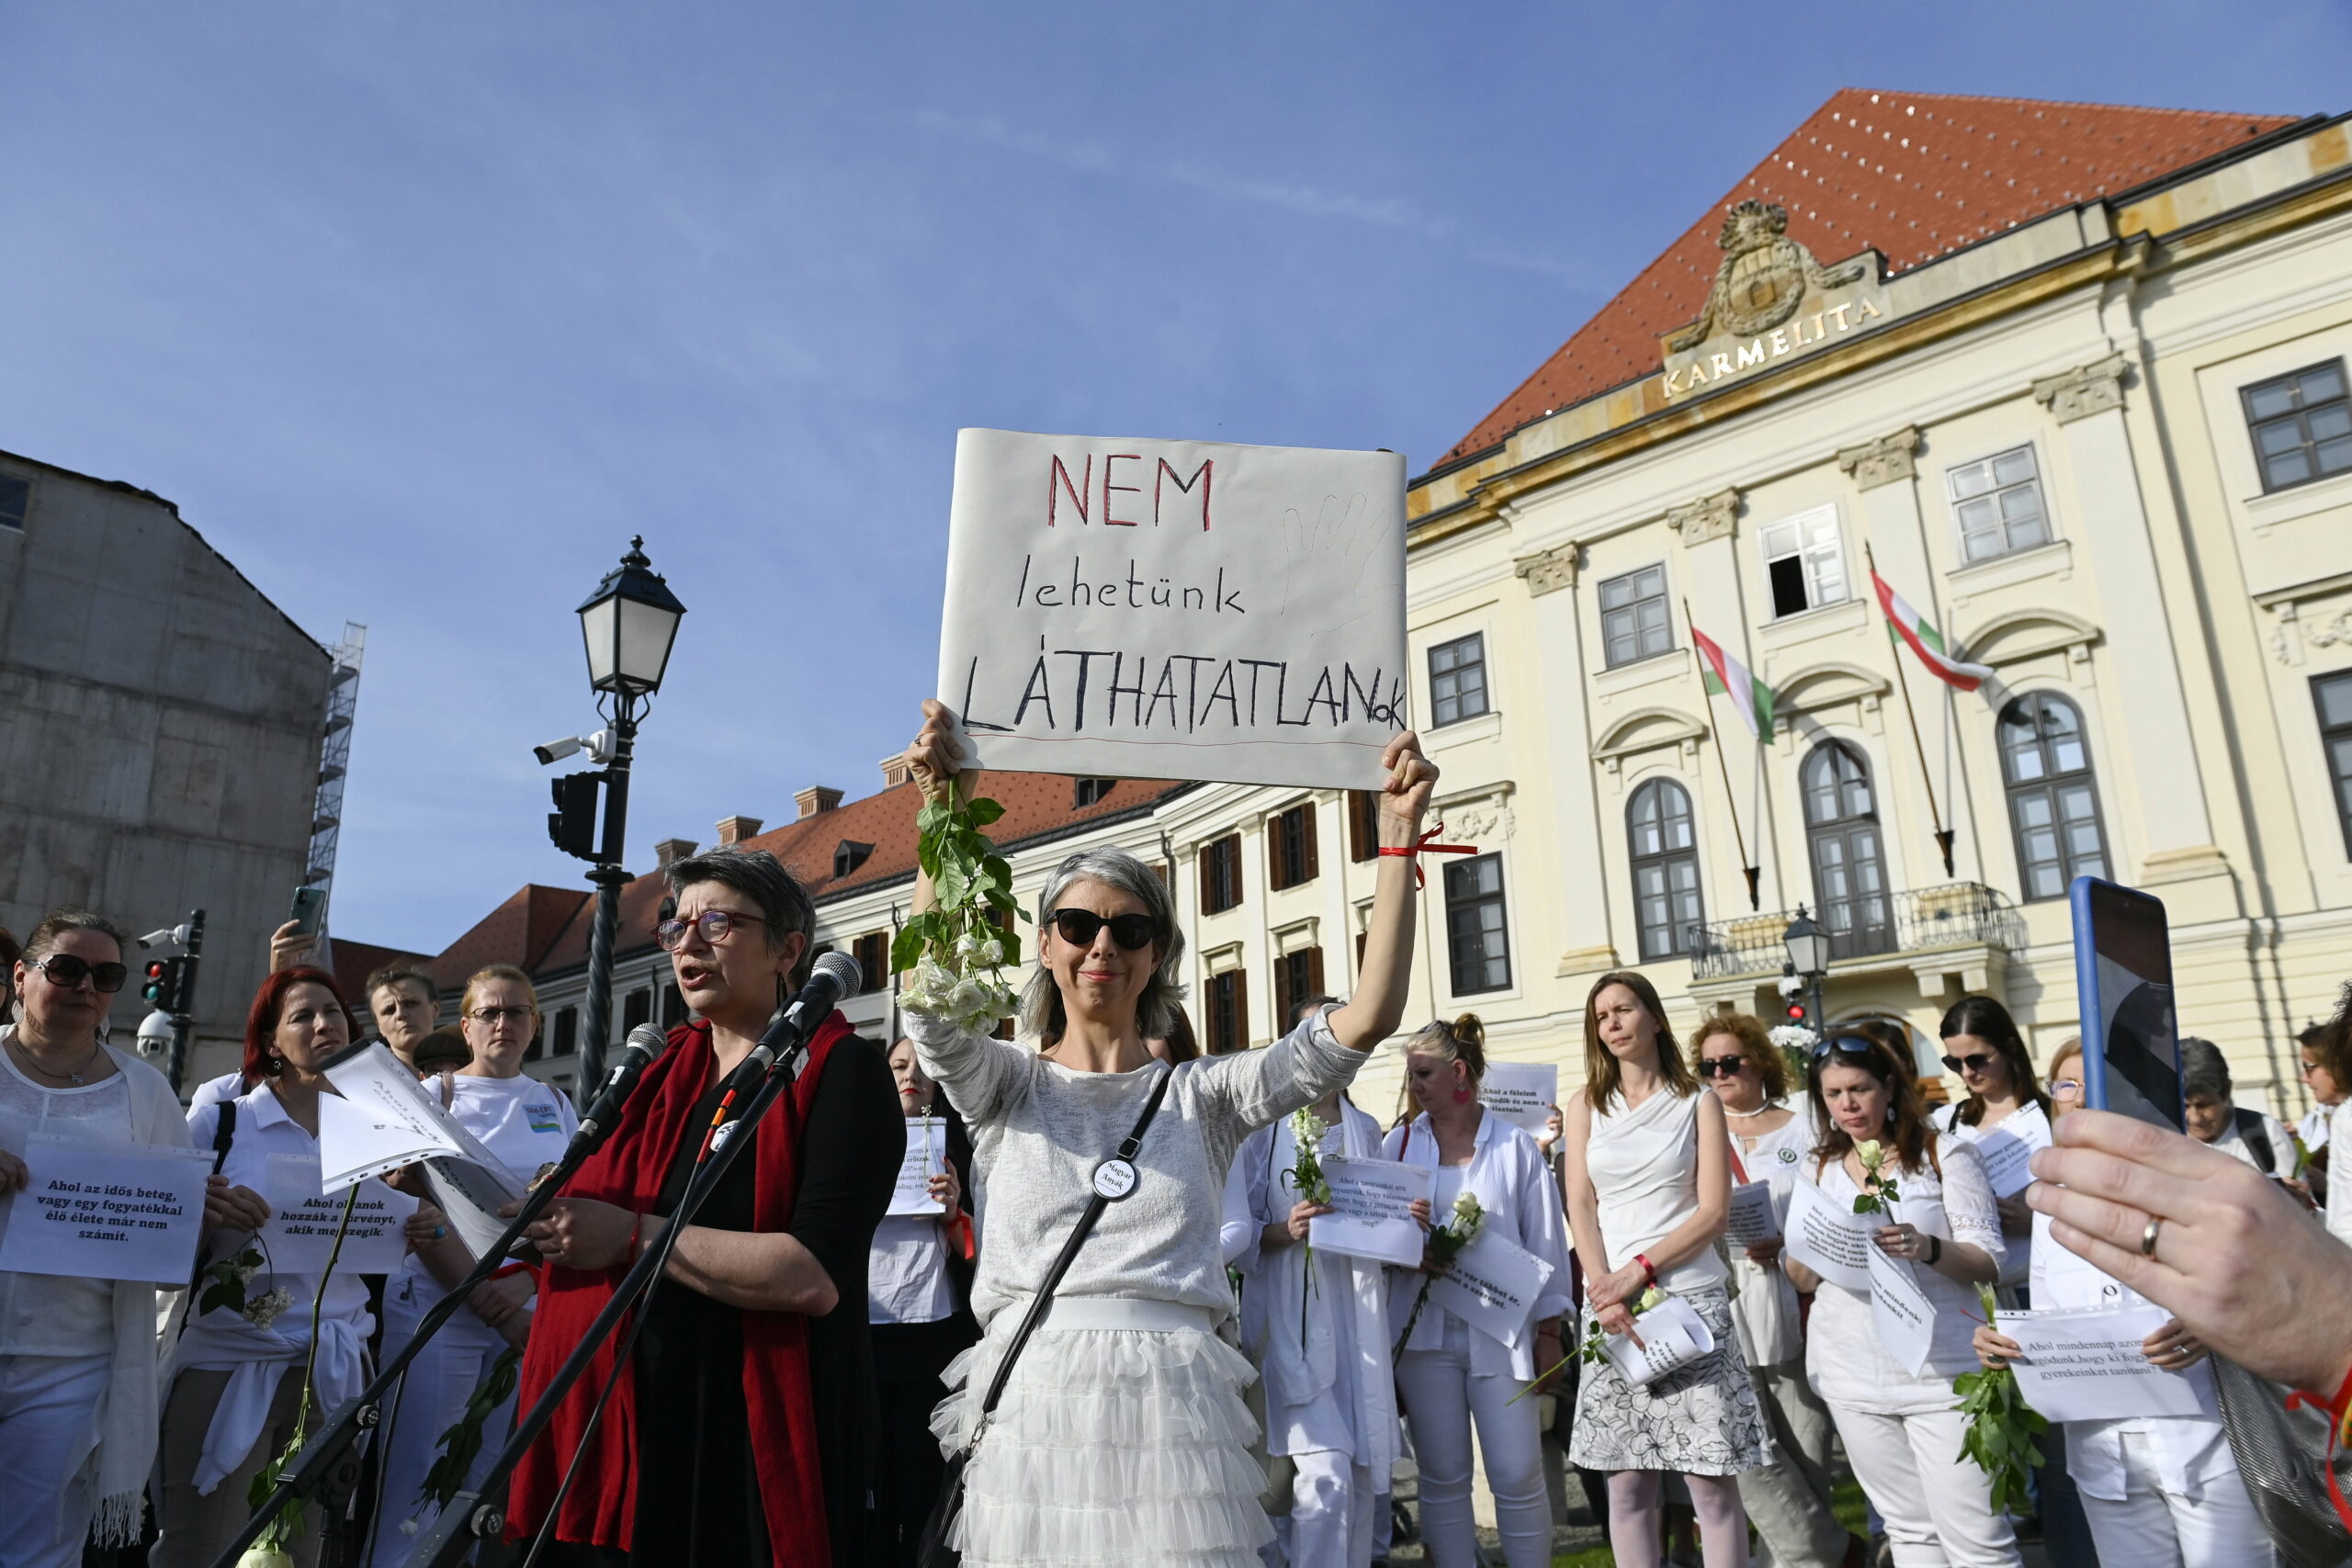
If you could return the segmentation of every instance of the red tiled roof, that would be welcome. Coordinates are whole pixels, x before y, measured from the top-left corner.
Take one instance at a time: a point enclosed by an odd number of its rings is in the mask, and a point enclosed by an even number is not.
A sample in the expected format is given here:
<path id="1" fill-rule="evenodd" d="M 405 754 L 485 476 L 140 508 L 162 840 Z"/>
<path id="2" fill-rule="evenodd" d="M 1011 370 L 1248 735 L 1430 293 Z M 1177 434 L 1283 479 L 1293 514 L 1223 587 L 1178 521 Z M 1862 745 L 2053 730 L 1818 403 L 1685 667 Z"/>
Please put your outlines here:
<path id="1" fill-rule="evenodd" d="M 463 985 L 467 978 L 484 965 L 503 964 L 536 972 L 566 931 L 577 928 L 583 954 L 588 920 L 584 917 L 593 897 L 590 890 L 525 885 L 455 942 L 428 965 L 445 992 Z"/>
<path id="2" fill-rule="evenodd" d="M 332 970 L 340 991 L 354 1009 L 365 1012 L 368 1005 L 363 990 L 367 976 L 382 968 L 396 964 L 430 967 L 433 956 L 337 937 L 329 943 Z"/>
<path id="3" fill-rule="evenodd" d="M 2135 186 L 2297 122 L 2299 117 L 2230 114 L 2060 102 L 1846 89 L 1835 95 L 1599 312 L 1441 460 L 1441 464 L 1492 447 L 1521 424 L 1660 370 L 1659 336 L 1700 316 L 1722 256 L 1715 241 L 1727 208 L 1749 197 L 1783 206 L 1790 215 L 1788 232 L 1826 266 L 1872 246 L 1883 254 L 1890 274 L 1909 270 L 2032 219 Z"/>

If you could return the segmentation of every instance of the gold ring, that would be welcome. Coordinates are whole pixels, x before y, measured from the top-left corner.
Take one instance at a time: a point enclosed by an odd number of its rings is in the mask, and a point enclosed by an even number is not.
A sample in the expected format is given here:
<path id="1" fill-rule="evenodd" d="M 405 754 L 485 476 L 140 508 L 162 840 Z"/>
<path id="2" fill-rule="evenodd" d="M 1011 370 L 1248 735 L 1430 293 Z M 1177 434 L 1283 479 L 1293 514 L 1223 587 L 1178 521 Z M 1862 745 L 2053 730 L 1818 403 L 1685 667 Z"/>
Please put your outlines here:
<path id="1" fill-rule="evenodd" d="M 2160 1228 L 2164 1222 L 2161 1216 L 2152 1216 L 2143 1229 L 2140 1244 L 2140 1252 L 2144 1258 L 2154 1258 Z"/>

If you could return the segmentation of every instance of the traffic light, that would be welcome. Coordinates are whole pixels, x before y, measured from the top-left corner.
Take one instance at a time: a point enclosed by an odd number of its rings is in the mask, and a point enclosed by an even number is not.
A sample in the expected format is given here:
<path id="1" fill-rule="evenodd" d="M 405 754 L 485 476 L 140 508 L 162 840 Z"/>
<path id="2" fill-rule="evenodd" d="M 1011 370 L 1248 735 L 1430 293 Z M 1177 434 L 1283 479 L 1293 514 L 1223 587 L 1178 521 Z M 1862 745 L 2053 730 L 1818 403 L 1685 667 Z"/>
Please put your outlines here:
<path id="1" fill-rule="evenodd" d="M 1792 1026 L 1813 1029 L 1817 1027 L 1811 1016 L 1807 1002 L 1806 984 L 1803 977 L 1786 974 L 1776 987 L 1784 999 L 1786 1021 Z"/>
<path id="2" fill-rule="evenodd" d="M 186 1010 L 189 960 L 183 955 L 149 961 L 145 967 L 145 979 L 141 995 L 156 1010 L 173 1015 Z"/>
<path id="3" fill-rule="evenodd" d="M 550 780 L 551 793 L 556 810 L 548 818 L 548 832 L 553 844 L 562 852 L 593 863 L 598 859 L 596 844 L 599 792 L 606 775 L 598 771 L 573 773 Z"/>

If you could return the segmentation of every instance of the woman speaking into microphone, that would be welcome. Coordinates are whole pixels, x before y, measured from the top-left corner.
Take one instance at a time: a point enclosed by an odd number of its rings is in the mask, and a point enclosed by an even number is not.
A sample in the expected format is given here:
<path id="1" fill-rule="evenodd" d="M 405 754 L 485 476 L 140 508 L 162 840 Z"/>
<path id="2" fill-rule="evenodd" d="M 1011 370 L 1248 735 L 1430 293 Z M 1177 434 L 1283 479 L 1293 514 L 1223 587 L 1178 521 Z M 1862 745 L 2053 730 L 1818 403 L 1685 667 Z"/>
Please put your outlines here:
<path id="1" fill-rule="evenodd" d="M 960 1512 L 946 1539 L 968 1568 L 1035 1563 L 1253 1568 L 1272 1532 L 1257 1500 L 1265 1478 L 1246 1448 L 1253 1427 L 1240 1394 L 1252 1369 L 1215 1330 L 1232 1307 L 1219 1246 L 1220 1195 L 1241 1137 L 1341 1088 L 1403 1016 L 1416 903 L 1410 859 L 1437 772 L 1407 732 L 1385 748 L 1376 897 L 1351 1001 L 1317 1011 L 1271 1047 L 1167 1066 L 1146 1044 L 1167 1034 L 1179 999 L 1182 940 L 1164 881 L 1148 863 L 1120 850 L 1074 853 L 1048 877 L 1037 906 L 1038 961 L 1021 1001 L 1020 1026 L 1035 1043 L 1004 1043 L 907 1007 L 908 1027 L 924 1067 L 970 1125 L 977 1179 L 989 1195 L 972 1303 L 984 1337 L 947 1370 L 951 1395 L 933 1418 L 945 1448 L 968 1451 Z M 907 761 L 928 795 L 944 800 L 964 753 L 946 707 L 931 701 Z M 1113 1200 L 1077 1246 L 1034 1334 L 1021 1345 L 1021 1326 L 1096 1194 Z M 980 1409 L 1010 1354 L 1010 1375 L 992 1411 Z M 920 882 L 916 909 L 933 898 Z"/>

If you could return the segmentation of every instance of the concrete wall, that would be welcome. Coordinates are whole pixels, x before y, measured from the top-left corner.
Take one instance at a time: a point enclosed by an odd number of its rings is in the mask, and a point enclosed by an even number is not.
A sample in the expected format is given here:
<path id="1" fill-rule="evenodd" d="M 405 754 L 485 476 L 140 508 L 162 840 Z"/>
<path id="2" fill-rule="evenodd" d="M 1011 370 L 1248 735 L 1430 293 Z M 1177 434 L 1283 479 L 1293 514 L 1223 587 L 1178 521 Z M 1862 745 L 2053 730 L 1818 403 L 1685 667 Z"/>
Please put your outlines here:
<path id="1" fill-rule="evenodd" d="M 92 907 L 136 936 L 207 909 L 206 949 L 195 996 L 200 1045 L 185 1087 L 233 1065 L 246 1005 L 266 968 L 266 944 L 305 869 L 330 658 L 158 497 L 0 453 L 0 472 L 33 485 L 24 529 L 0 527 L 0 919 L 21 938 L 51 907 Z M 113 1039 L 128 1044 L 147 1010 L 137 994 L 143 954 L 132 951 L 133 977 L 112 1009 Z"/>

